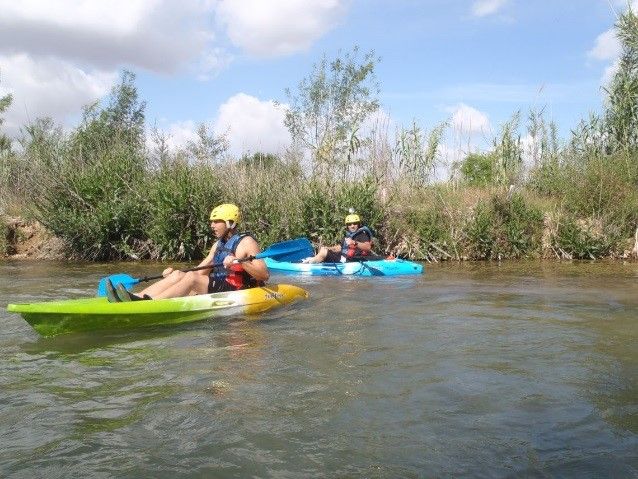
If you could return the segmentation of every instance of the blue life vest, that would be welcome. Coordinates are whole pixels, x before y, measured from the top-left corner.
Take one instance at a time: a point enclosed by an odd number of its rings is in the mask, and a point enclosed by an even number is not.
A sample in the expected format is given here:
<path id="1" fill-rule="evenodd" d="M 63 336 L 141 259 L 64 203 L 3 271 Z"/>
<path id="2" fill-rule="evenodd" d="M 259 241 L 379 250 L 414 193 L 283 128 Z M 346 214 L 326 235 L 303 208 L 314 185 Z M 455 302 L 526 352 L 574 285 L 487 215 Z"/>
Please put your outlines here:
<path id="1" fill-rule="evenodd" d="M 217 244 L 213 258 L 212 263 L 220 265 L 214 267 L 209 275 L 209 280 L 213 287 L 209 287 L 209 292 L 211 289 L 221 291 L 228 290 L 229 285 L 234 289 L 245 289 L 257 286 L 263 285 L 263 283 L 256 280 L 244 270 L 241 264 L 233 265 L 229 271 L 222 264 L 225 258 L 230 254 L 235 255 L 236 250 L 239 243 L 244 237 L 248 236 L 253 237 L 248 233 L 236 233 L 227 240 L 219 239 Z"/>
<path id="2" fill-rule="evenodd" d="M 364 251 L 355 246 L 349 246 L 346 242 L 346 238 L 353 238 L 357 235 L 363 232 L 367 235 L 370 241 L 372 240 L 373 233 L 367 226 L 363 226 L 353 232 L 347 232 L 345 237 L 342 243 L 341 250 L 341 254 L 347 258 L 350 258 L 356 256 L 364 256 L 368 255 L 371 251 Z"/>

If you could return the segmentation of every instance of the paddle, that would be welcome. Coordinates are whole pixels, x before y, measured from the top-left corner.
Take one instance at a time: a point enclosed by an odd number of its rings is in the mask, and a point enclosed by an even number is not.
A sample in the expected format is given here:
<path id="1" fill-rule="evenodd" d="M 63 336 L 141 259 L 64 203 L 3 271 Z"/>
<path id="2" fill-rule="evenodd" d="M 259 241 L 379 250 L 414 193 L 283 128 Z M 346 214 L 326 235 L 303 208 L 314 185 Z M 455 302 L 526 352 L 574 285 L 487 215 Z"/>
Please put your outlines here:
<path id="1" fill-rule="evenodd" d="M 295 239 L 273 244 L 265 249 L 263 253 L 269 253 L 269 257 L 276 256 L 278 261 L 293 262 L 297 262 L 309 256 L 314 256 L 314 250 L 310 241 L 304 237 Z"/>
<path id="2" fill-rule="evenodd" d="M 385 276 L 385 273 L 378 269 L 370 266 L 367 264 L 366 260 L 351 260 L 350 262 L 356 262 L 360 264 L 361 268 L 352 274 L 353 275 L 361 274 L 364 268 L 369 270 L 372 276 Z M 339 267 L 348 263 L 322 263 L 324 264 L 333 266 L 337 272 L 341 275 L 343 275 L 342 268 Z"/>
<path id="3" fill-rule="evenodd" d="M 362 268 L 367 268 L 370 272 L 372 276 L 385 276 L 385 273 L 378 269 L 371 266 L 366 262 L 370 261 L 381 260 L 386 259 L 380 255 L 374 254 L 365 256 L 356 256 L 351 258 L 351 261 L 356 261 L 360 263 Z"/>
<path id="4" fill-rule="evenodd" d="M 312 245 L 307 238 L 298 238 L 296 239 L 275 243 L 256 255 L 237 260 L 237 262 L 245 262 L 254 259 L 260 259 L 268 257 L 276 257 L 284 261 L 296 261 L 309 256 L 313 255 L 313 250 Z M 102 278 L 99 283 L 97 293 L 98 296 L 106 296 L 106 283 L 108 279 L 115 285 L 119 283 L 124 285 L 127 290 L 136 284 L 162 278 L 164 275 L 147 276 L 139 278 L 135 278 L 127 274 L 119 273 Z M 222 266 L 222 263 L 218 263 L 190 268 L 181 271 L 187 272 L 213 268 Z"/>

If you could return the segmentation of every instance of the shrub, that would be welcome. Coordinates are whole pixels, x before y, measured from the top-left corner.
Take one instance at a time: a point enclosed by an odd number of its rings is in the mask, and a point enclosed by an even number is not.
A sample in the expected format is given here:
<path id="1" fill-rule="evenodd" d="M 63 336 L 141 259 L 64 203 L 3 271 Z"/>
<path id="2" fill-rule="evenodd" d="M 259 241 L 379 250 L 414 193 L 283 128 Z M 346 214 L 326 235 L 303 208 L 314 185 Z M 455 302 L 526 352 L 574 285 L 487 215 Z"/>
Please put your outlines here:
<path id="1" fill-rule="evenodd" d="M 176 157 L 162 163 L 157 170 L 149 175 L 139 193 L 144 196 L 144 204 L 147 220 L 144 224 L 144 236 L 148 241 L 144 244 L 139 244 L 141 254 L 150 258 L 190 260 L 200 258 L 206 255 L 214 240 L 208 221 L 210 210 L 216 205 L 224 201 L 219 178 L 209 165 L 201 164 L 190 166 L 184 159 Z"/>
<path id="2" fill-rule="evenodd" d="M 463 161 L 461 165 L 460 170 L 463 179 L 469 186 L 486 186 L 495 182 L 496 169 L 496 159 L 494 153 L 483 154 L 473 153 L 467 156 Z"/>
<path id="3" fill-rule="evenodd" d="M 593 259 L 609 255 L 622 240 L 617 229 L 604 224 L 600 219 L 587 221 L 579 220 L 568 217 L 558 227 L 555 239 L 556 246 L 563 254 L 575 259 Z"/>
<path id="4" fill-rule="evenodd" d="M 383 215 L 377 196 L 377 185 L 373 178 L 367 177 L 361 180 L 333 183 L 318 179 L 310 180 L 305 194 L 302 200 L 301 213 L 306 230 L 306 234 L 322 244 L 335 244 L 343 240 L 344 228 L 344 218 L 348 214 L 349 208 L 353 208 L 362 218 L 362 222 L 376 232 L 382 221 Z"/>
<path id="5" fill-rule="evenodd" d="M 522 195 L 515 193 L 511 195 L 496 195 L 488 202 L 480 202 L 475 209 L 473 217 L 467 228 L 468 249 L 469 257 L 479 259 L 519 258 L 540 255 L 543 226 L 543 216 L 541 211 L 537 208 L 528 204 Z"/>

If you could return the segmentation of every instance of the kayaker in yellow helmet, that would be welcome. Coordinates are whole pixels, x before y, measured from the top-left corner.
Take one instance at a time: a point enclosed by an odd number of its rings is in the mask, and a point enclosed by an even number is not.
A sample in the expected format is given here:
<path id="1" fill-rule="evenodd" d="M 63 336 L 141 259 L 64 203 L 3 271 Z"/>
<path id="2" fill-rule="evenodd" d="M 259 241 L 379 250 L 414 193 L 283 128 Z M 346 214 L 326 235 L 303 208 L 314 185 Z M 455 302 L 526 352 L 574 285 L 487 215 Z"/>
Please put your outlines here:
<path id="1" fill-rule="evenodd" d="M 233 204 L 226 203 L 215 207 L 210 213 L 210 225 L 217 240 L 206 257 L 198 266 L 219 265 L 212 268 L 195 271 L 183 272 L 169 267 L 162 272 L 164 278 L 146 288 L 138 294 L 129 293 L 121 283 L 114 290 L 110 281 L 107 287 L 107 295 L 110 301 L 125 301 L 149 299 L 160 299 L 243 289 L 263 285 L 270 275 L 264 261 L 260 258 L 236 264 L 235 260 L 257 255 L 261 250 L 256 240 L 248 233 L 238 233 L 237 229 L 241 216 L 239 208 Z"/>
<path id="2" fill-rule="evenodd" d="M 329 247 L 324 246 L 319 249 L 315 256 L 306 258 L 301 262 L 308 263 L 332 263 L 352 261 L 358 261 L 363 259 L 371 253 L 372 245 L 372 231 L 366 226 L 362 225 L 360 216 L 354 213 L 354 210 L 350 210 L 350 214 L 346 216 L 344 221 L 346 229 L 346 233 L 344 239 L 340 245 L 336 245 Z"/>

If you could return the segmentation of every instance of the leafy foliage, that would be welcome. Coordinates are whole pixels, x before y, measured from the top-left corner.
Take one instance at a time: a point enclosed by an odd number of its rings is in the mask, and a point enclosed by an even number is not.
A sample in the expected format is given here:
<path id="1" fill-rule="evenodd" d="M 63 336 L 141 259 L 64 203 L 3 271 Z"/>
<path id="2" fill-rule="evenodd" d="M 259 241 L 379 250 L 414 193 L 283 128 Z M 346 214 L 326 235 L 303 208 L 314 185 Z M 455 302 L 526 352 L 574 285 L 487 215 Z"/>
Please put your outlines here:
<path id="1" fill-rule="evenodd" d="M 26 192 L 35 208 L 34 215 L 54 233 L 67 241 L 75 256 L 91 259 L 108 259 L 129 256 L 134 245 L 134 238 L 140 238 L 143 213 L 135 187 L 143 181 L 146 164 L 144 153 L 144 105 L 138 102 L 132 74 L 125 72 L 119 85 L 113 89 L 108 104 L 103 109 L 96 103 L 86 110 L 81 126 L 64 141 L 60 137 L 60 132 L 48 121 L 38 122 L 25 130 L 28 136 L 26 151 L 32 168 Z"/>
<path id="2" fill-rule="evenodd" d="M 623 49 L 618 68 L 607 90 L 607 98 L 608 106 L 606 114 L 606 129 L 612 142 L 610 146 L 612 150 L 621 149 L 638 149 L 638 15 L 629 7 L 619 18 L 617 24 L 617 34 L 622 43 Z"/>
<path id="3" fill-rule="evenodd" d="M 323 244 L 335 244 L 342 241 L 344 234 L 344 219 L 351 207 L 361 216 L 362 222 L 374 231 L 378 229 L 383 217 L 382 210 L 376 198 L 377 185 L 371 177 L 367 177 L 357 182 L 331 183 L 319 179 L 311 180 L 305 196 L 302 201 L 302 217 L 310 237 Z"/>
<path id="4" fill-rule="evenodd" d="M 320 62 L 314 66 L 311 74 L 300 82 L 296 93 L 286 90 L 290 106 L 286 112 L 285 123 L 295 143 L 311 150 L 313 159 L 312 169 L 314 173 L 332 175 L 335 170 L 343 169 L 358 146 L 357 132 L 363 121 L 379 107 L 378 94 L 379 90 L 374 70 L 378 60 L 372 51 L 364 55 L 362 61 L 358 59 L 359 49 L 355 46 L 352 51 L 329 61 L 324 56 Z"/>
<path id="5" fill-rule="evenodd" d="M 211 168 L 206 165 L 198 164 L 191 167 L 185 160 L 178 158 L 163 162 L 157 171 L 149 175 L 146 180 L 146 194 L 144 200 L 146 211 L 143 238 L 147 238 L 145 256 L 153 258 L 190 260 L 204 257 L 215 240 L 210 230 L 207 220 L 211 206 L 222 202 L 222 189 L 219 179 Z"/>
<path id="6" fill-rule="evenodd" d="M 29 214 L 65 240 L 73 256 L 90 259 L 152 258 L 193 260 L 203 256 L 213 241 L 207 218 L 211 207 L 222 202 L 236 202 L 243 211 L 242 229 L 251 231 L 263 245 L 299 236 L 308 236 L 318 243 L 335 244 L 343 238 L 343 218 L 352 207 L 376 233 L 375 250 L 407 254 L 416 259 L 494 259 L 535 257 L 550 249 L 563 252 L 565 257 L 592 258 L 617 254 L 638 226 L 638 38 L 635 15 L 630 11 L 619 18 L 618 31 L 624 48 L 620 69 L 609 87 L 606 111 L 579 123 L 564 147 L 558 143 L 555 124 L 544 122 L 542 110 L 530 112 L 528 130 L 531 146 L 520 140 L 518 112 L 501 128 L 490 152 L 469 154 L 459 166 L 464 183 L 433 184 L 436 155 L 446 125 L 437 126 L 428 134 L 415 123 L 408 129 L 398 128 L 396 137 L 363 137 L 362 122 L 379 107 L 374 72 L 378 60 L 370 52 L 359 61 L 357 49 L 331 61 L 323 58 L 293 96 L 285 120 L 295 143 L 285 155 L 277 156 L 264 152 L 229 162 L 226 136 L 216 136 L 208 125 L 199 125 L 197 139 L 178 151 L 171 151 L 167 135 L 153 131 L 154 148 L 146 147 L 144 103 L 139 100 L 132 73 L 125 72 L 107 100 L 86 107 L 80 127 L 66 134 L 49 119 L 38 119 L 23 129 L 19 154 L 10 150 L 7 137 L 0 137 L 0 205 L 19 200 Z M 543 211 L 552 211 L 563 220 L 555 224 L 543 222 Z M 0 98 L 0 117 L 13 99 L 7 96 Z M 523 152 L 528 154 L 530 170 L 525 169 Z M 309 148 L 313 155 L 307 158 L 299 147 Z"/>
<path id="7" fill-rule="evenodd" d="M 558 230 L 555 240 L 556 246 L 562 251 L 574 259 L 594 259 L 606 256 L 613 252 L 615 246 L 619 244 L 620 238 L 619 232 L 612 226 L 600 226 L 598 231 L 583 222 L 567 217 L 561 224 Z"/>
<path id="8" fill-rule="evenodd" d="M 284 168 L 285 166 L 279 156 L 273 154 L 257 152 L 251 155 L 244 155 L 239 161 L 240 165 L 246 168 L 261 168 L 265 169 L 278 168 Z"/>
<path id="9" fill-rule="evenodd" d="M 397 134 L 395 150 L 399 160 L 399 168 L 402 174 L 406 176 L 413 184 L 420 186 L 426 185 L 432 177 L 434 172 L 437 150 L 441 142 L 443 134 L 447 124 L 443 123 L 434 128 L 427 137 L 415 121 L 410 129 L 400 129 Z"/>
<path id="10" fill-rule="evenodd" d="M 540 255 L 542 230 L 543 230 L 543 216 L 540 210 L 527 204 L 524 198 L 519 194 L 515 193 L 511 195 L 494 195 L 490 202 L 480 202 L 475 209 L 474 216 L 467 229 L 468 247 L 472 257 L 479 259 L 520 258 L 531 256 Z"/>
<path id="11" fill-rule="evenodd" d="M 522 150 L 520 136 L 517 132 L 520 120 L 520 112 L 516 112 L 509 121 L 504 124 L 501 129 L 500 136 L 494 139 L 494 152 L 496 160 L 495 165 L 495 179 L 498 184 L 504 185 L 517 184 L 520 177 L 522 164 Z"/>
<path id="12" fill-rule="evenodd" d="M 496 175 L 496 158 L 494 153 L 481 154 L 479 153 L 471 153 L 465 158 L 461 164 L 460 171 L 463 179 L 469 186 L 486 186 L 494 183 Z"/>
<path id="13" fill-rule="evenodd" d="M 216 163 L 221 158 L 223 154 L 227 152 L 229 145 L 226 137 L 222 135 L 218 137 L 212 130 L 212 128 L 204 123 L 201 123 L 198 127 L 196 133 L 198 138 L 194 141 L 189 141 L 186 149 L 192 161 L 201 163 L 208 162 Z"/>
<path id="14" fill-rule="evenodd" d="M 0 132 L 0 156 L 7 154 L 11 149 L 11 142 L 9 138 L 5 135 Z M 0 97 L 0 115 L 1 115 L 8 109 L 12 102 L 13 98 L 12 94 L 7 94 L 7 95 Z M 0 125 L 1 127 L 5 119 L 0 116 Z"/>

